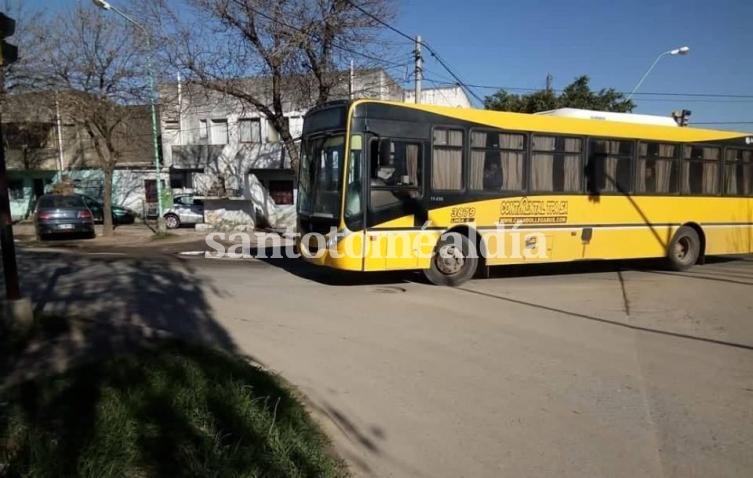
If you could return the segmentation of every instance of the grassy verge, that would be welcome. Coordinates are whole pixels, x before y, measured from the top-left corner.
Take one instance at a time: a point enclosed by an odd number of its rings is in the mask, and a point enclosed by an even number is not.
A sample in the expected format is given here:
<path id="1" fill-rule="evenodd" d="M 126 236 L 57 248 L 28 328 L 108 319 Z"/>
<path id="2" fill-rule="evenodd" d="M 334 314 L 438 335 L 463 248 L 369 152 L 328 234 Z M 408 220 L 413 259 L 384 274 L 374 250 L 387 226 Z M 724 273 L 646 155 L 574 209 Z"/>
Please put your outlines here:
<path id="1" fill-rule="evenodd" d="M 82 366 L 58 376 L 27 382 L 4 391 L 0 397 L 0 476 L 85 476 L 108 477 L 139 476 L 247 476 L 254 477 L 345 476 L 342 464 L 328 453 L 328 443 L 309 418 L 299 401 L 274 377 L 231 355 L 170 342 L 157 348 Z"/>
<path id="2" fill-rule="evenodd" d="M 177 237 L 177 234 L 172 233 L 168 232 L 160 233 L 162 232 L 156 232 L 151 236 L 151 240 L 156 241 L 170 239 Z"/>

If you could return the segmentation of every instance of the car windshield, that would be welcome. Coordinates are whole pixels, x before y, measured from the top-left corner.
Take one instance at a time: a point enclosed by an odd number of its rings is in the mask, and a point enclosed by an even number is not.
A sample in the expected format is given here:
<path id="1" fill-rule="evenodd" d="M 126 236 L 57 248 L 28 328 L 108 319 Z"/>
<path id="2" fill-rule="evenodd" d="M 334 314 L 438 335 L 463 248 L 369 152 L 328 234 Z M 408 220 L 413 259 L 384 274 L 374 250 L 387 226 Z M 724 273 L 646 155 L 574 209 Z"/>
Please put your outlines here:
<path id="1" fill-rule="evenodd" d="M 305 215 L 328 218 L 335 218 L 339 216 L 340 202 L 340 190 L 344 152 L 344 134 L 325 136 L 315 136 L 307 138 L 303 143 L 300 178 L 299 183 L 299 212 Z"/>
<path id="2" fill-rule="evenodd" d="M 39 208 L 53 208 L 57 209 L 64 208 L 82 208 L 86 206 L 80 196 L 72 196 L 55 195 L 53 196 L 44 196 L 39 199 Z"/>

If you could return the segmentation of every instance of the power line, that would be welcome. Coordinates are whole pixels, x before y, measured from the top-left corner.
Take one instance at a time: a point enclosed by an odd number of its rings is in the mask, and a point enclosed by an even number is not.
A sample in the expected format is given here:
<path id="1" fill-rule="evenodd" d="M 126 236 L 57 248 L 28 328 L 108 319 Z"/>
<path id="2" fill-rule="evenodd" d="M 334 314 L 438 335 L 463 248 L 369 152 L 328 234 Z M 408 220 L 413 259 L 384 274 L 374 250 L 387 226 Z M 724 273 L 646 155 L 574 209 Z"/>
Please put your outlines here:
<path id="1" fill-rule="evenodd" d="M 257 15 L 267 20 L 297 32 L 302 33 L 318 41 L 322 41 L 320 37 L 313 32 L 306 31 L 306 30 L 289 24 L 278 19 L 270 16 L 262 12 L 255 8 L 248 6 L 248 9 Z M 334 42 L 331 42 L 332 47 L 353 54 L 378 62 L 385 65 L 398 66 L 403 66 L 403 65 L 365 53 L 356 50 L 339 44 Z"/>
<path id="2" fill-rule="evenodd" d="M 753 121 L 719 121 L 715 122 L 691 122 L 691 124 L 698 125 L 716 125 L 737 124 L 753 124 Z"/>
<path id="3" fill-rule="evenodd" d="M 689 97 L 697 97 L 701 98 L 705 97 L 718 98 L 753 99 L 753 95 L 739 94 L 704 93 L 654 92 L 637 92 L 633 95 L 638 96 L 644 95 L 647 96 L 666 96 Z M 511 91 L 530 91 L 532 92 L 541 91 L 544 89 L 538 88 L 517 87 L 496 85 L 474 84 L 468 84 L 468 86 L 476 88 L 500 90 L 501 89 Z M 563 92 L 563 89 L 553 89 L 554 92 Z M 618 93 L 627 93 L 620 91 L 615 91 Z"/>
<path id="4" fill-rule="evenodd" d="M 426 49 L 449 74 L 469 93 L 481 103 L 483 104 L 484 100 L 479 96 L 463 81 L 458 76 L 441 57 L 436 50 L 425 41 L 420 41 L 420 45 L 426 48 Z M 351 5 L 378 23 L 404 38 L 412 42 L 416 41 L 415 39 L 369 12 L 351 0 L 347 0 Z"/>

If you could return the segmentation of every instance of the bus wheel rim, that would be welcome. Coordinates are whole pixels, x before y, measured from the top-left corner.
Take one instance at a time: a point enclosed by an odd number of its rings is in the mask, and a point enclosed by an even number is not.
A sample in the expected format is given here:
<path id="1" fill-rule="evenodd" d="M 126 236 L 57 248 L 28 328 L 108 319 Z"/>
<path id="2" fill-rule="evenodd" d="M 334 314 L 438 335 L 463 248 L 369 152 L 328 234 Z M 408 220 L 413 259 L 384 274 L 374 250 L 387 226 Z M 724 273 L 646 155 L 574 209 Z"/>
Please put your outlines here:
<path id="1" fill-rule="evenodd" d="M 676 258 L 680 260 L 684 260 L 688 258 L 690 251 L 692 247 L 691 242 L 688 238 L 682 236 L 677 242 L 675 246 L 675 254 Z"/>
<path id="2" fill-rule="evenodd" d="M 449 275 L 457 274 L 463 267 L 465 263 L 465 259 L 460 249 L 452 245 L 448 245 L 441 248 L 437 257 L 436 261 L 438 269 L 444 274 Z"/>

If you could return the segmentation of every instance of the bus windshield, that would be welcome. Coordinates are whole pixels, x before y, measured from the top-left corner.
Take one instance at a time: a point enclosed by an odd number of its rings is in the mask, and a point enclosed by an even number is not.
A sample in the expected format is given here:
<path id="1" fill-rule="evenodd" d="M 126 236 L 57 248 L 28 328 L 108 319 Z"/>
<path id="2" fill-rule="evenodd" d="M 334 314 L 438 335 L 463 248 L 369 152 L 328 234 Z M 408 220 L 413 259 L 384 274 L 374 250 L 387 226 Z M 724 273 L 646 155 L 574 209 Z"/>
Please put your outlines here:
<path id="1" fill-rule="evenodd" d="M 344 134 L 323 136 L 312 136 L 304 140 L 302 150 L 301 169 L 299 183 L 299 213 L 303 215 L 333 219 L 339 217 L 341 181 L 344 152 Z"/>

